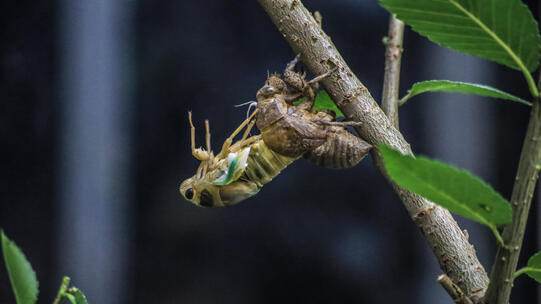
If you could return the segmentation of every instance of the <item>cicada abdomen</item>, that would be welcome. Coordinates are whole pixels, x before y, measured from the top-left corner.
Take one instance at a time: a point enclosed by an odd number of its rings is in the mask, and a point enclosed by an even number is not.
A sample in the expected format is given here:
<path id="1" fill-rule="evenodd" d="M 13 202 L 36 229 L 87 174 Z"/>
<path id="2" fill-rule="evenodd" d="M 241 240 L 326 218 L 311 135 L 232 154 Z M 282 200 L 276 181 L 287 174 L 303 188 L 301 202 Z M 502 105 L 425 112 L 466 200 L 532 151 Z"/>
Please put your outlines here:
<path id="1" fill-rule="evenodd" d="M 371 150 L 372 146 L 346 130 L 340 130 L 336 132 L 330 131 L 327 134 L 325 143 L 316 148 L 305 153 L 303 157 L 312 162 L 320 166 L 328 168 L 340 169 L 353 167 L 361 161 L 367 154 Z"/>

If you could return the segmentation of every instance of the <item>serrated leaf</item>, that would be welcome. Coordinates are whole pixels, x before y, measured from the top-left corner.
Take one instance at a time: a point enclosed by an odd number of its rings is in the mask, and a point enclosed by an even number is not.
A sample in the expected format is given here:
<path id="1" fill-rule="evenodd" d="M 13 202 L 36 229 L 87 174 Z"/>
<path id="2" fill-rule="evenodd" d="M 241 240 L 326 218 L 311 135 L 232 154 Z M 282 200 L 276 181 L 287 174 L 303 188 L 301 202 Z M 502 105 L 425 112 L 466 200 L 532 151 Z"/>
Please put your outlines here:
<path id="1" fill-rule="evenodd" d="M 425 92 L 450 92 L 467 94 L 471 94 L 513 101 L 531 106 L 532 104 L 529 102 L 520 98 L 497 89 L 489 86 L 479 84 L 444 80 L 430 80 L 428 81 L 418 82 L 414 84 L 407 94 L 399 103 L 403 104 L 412 97 Z"/>
<path id="2" fill-rule="evenodd" d="M 532 72 L 537 68 L 540 58 L 540 52 L 541 39 L 536 21 L 527 6 L 519 0 L 414 0 L 380 0 L 381 5 L 409 25 L 417 32 L 435 42 L 458 51 L 495 61 L 515 69 L 521 69 L 521 65 L 525 66 L 528 71 Z"/>
<path id="3" fill-rule="evenodd" d="M 533 96 L 538 96 L 538 92 L 531 74 L 538 66 L 541 56 L 540 52 L 541 42 L 537 23 L 528 7 L 519 0 L 406 0 L 379 0 L 381 5 L 407 24 L 411 26 L 413 30 L 426 37 L 434 42 L 457 51 L 491 60 L 523 72 Z"/>
<path id="4" fill-rule="evenodd" d="M 540 283 L 541 283 L 541 252 L 537 252 L 537 253 L 530 257 L 528 261 L 528 265 L 525 269 L 526 274 L 533 279 Z"/>
<path id="5" fill-rule="evenodd" d="M 400 186 L 424 197 L 450 210 L 450 211 L 488 226 L 494 230 L 499 225 L 505 224 L 511 221 L 512 211 L 510 204 L 499 194 L 479 178 L 464 170 L 459 169 L 449 165 L 423 157 L 406 156 L 384 145 L 380 145 L 379 150 L 383 157 L 385 168 L 390 177 Z"/>
<path id="6" fill-rule="evenodd" d="M 326 91 L 322 90 L 320 90 L 316 96 L 315 99 L 313 108 L 317 110 L 329 110 L 333 111 L 336 115 L 336 117 L 344 117 L 344 115 L 336 105 L 332 99 L 330 97 Z M 294 105 L 298 105 L 307 100 L 305 99 L 307 98 L 303 98 L 293 103 Z"/>
<path id="7" fill-rule="evenodd" d="M 3 231 L 1 233 L 3 255 L 13 292 L 14 292 L 17 304 L 32 304 L 36 302 L 38 293 L 38 282 L 34 271 L 24 255 L 17 245 L 6 237 Z"/>

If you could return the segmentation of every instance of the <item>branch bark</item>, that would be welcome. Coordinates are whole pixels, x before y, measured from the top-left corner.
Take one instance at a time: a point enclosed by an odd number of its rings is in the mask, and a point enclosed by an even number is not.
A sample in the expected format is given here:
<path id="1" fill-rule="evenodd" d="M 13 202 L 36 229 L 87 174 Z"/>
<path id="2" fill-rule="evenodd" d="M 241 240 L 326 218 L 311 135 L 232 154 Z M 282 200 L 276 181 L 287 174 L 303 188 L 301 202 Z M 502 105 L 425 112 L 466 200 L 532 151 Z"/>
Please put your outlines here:
<path id="1" fill-rule="evenodd" d="M 534 103 L 530 114 L 530 118 L 528 127 L 524 141 L 516 177 L 511 197 L 511 202 L 513 210 L 512 222 L 504 227 L 502 237 L 506 246 L 499 248 L 495 257 L 489 284 L 484 301 L 490 304 L 507 304 L 509 300 L 522 244 L 532 199 L 538 177 L 541 164 L 541 101 L 538 97 Z"/>
<path id="2" fill-rule="evenodd" d="M 399 85 L 401 61 L 404 28 L 404 23 L 397 19 L 395 15 L 391 15 L 390 17 L 388 34 L 386 42 L 385 65 L 384 81 L 382 97 L 382 109 L 396 129 L 399 129 L 398 103 Z"/>
<path id="3" fill-rule="evenodd" d="M 368 90 L 354 75 L 329 38 L 299 0 L 258 0 L 261 5 L 289 43 L 295 53 L 301 53 L 303 62 L 314 75 L 319 75 L 338 67 L 337 71 L 328 78 L 322 81 L 323 86 L 349 120 L 357 121 L 361 123 L 357 130 L 361 137 L 375 146 L 384 143 L 406 154 L 412 154 L 410 146 L 373 99 Z M 477 258 L 474 249 L 448 211 L 427 200 L 399 187 L 386 175 L 380 154 L 376 151 L 373 155 L 376 165 L 389 181 L 435 254 L 444 273 L 452 279 L 468 297 L 477 294 L 483 294 L 488 282 L 487 274 Z"/>

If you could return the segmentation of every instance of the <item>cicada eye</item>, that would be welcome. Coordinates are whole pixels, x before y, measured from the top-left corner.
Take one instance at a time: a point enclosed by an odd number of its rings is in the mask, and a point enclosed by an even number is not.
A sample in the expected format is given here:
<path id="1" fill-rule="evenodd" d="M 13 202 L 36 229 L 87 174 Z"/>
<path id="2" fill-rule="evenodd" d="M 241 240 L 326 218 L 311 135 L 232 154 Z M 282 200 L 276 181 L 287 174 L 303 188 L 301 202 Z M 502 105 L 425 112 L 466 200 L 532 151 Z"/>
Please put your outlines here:
<path id="1" fill-rule="evenodd" d="M 185 197 L 188 199 L 192 199 L 194 195 L 194 191 L 193 188 L 190 188 L 186 190 L 185 193 Z"/>
<path id="2" fill-rule="evenodd" d="M 276 92 L 276 89 L 274 87 L 266 85 L 267 86 L 265 86 L 261 89 L 263 94 L 266 95 L 271 95 Z"/>

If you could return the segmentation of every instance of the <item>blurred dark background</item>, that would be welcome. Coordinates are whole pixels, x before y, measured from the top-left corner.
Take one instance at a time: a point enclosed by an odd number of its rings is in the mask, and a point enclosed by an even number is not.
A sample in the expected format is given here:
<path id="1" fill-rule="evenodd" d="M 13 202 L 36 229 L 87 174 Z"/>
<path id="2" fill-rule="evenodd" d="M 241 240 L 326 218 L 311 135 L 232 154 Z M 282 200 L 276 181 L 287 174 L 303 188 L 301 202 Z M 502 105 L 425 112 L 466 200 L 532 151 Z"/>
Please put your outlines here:
<path id="1" fill-rule="evenodd" d="M 368 158 L 354 168 L 340 171 L 319 168 L 301 159 L 290 166 L 256 196 L 236 206 L 224 209 L 202 209 L 185 202 L 177 191 L 180 181 L 194 174 L 198 162 L 190 155 L 187 111 L 193 110 L 198 146 L 204 143 L 203 119 L 210 119 L 213 145 L 216 151 L 247 113 L 233 105 L 252 100 L 269 72 L 280 72 L 294 54 L 256 1 L 62 1 L 4 1 L 1 6 L 0 138 L 2 143 L 2 168 L 0 172 L 0 227 L 22 248 L 36 271 L 40 284 L 39 303 L 51 303 L 63 275 L 71 275 L 73 284 L 84 290 L 92 303 L 452 303 L 435 280 L 442 271 L 396 196 Z M 448 94 L 428 94 L 414 98 L 400 110 L 401 129 L 415 151 L 456 165 L 478 174 L 509 199 L 528 116 L 527 106 L 483 98 Z M 388 14 L 373 0 L 303 1 L 309 9 L 321 11 L 324 28 L 353 70 L 379 102 L 383 76 L 384 48 L 381 41 L 387 32 Z M 407 28 L 401 78 L 401 96 L 414 82 L 429 79 L 445 79 L 480 82 L 528 99 L 528 90 L 520 73 L 483 60 L 438 47 Z M 497 247 L 488 229 L 461 218 L 457 218 L 468 234 L 488 272 Z M 539 248 L 539 199 L 535 196 L 519 267 Z M 511 303 L 538 303 L 535 282 L 521 275 L 516 281 Z M 0 262 L 0 303 L 14 303 L 4 265 Z M 537 12 L 537 2 L 525 1 L 533 12 Z"/>

